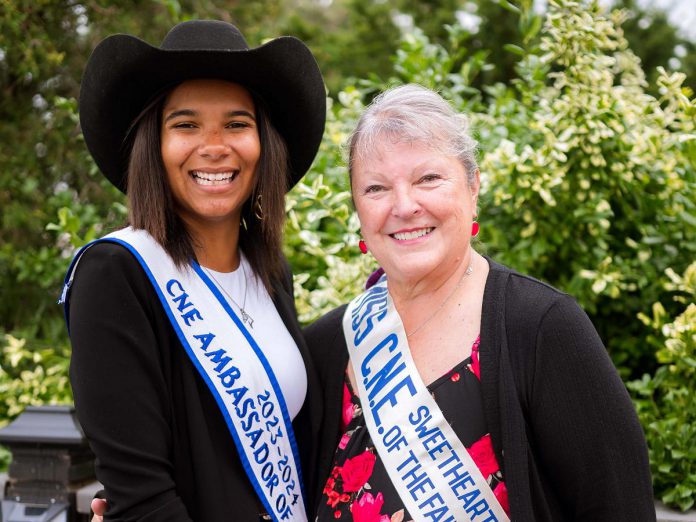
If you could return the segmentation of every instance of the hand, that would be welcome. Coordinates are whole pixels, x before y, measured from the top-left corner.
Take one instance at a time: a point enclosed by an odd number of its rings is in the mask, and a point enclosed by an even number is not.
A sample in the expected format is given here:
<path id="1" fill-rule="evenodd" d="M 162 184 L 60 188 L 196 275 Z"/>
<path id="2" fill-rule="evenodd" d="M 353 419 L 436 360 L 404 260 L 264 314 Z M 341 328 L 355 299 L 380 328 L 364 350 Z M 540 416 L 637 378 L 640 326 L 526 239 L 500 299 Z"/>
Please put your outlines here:
<path id="1" fill-rule="evenodd" d="M 103 516 L 107 508 L 107 501 L 104 499 L 96 498 L 91 501 L 91 510 L 93 511 L 94 515 L 91 522 L 103 522 Z"/>

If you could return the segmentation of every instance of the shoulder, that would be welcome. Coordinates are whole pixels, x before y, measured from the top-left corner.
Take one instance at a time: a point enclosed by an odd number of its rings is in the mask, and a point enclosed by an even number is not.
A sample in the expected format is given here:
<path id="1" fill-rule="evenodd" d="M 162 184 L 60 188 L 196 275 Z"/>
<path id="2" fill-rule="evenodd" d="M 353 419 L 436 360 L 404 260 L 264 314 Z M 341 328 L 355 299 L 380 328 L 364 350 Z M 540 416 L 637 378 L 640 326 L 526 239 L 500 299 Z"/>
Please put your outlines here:
<path id="1" fill-rule="evenodd" d="M 515 340 L 511 344 L 516 348 L 510 351 L 513 359 L 518 359 L 520 365 L 538 364 L 544 360 L 564 360 L 573 362 L 570 367 L 592 359 L 596 363 L 609 368 L 611 364 L 603 343 L 589 317 L 573 297 L 547 284 L 498 265 L 490 269 L 494 279 L 501 278 L 505 280 L 499 295 L 493 296 L 488 300 L 489 307 L 486 311 L 490 328 L 496 328 L 496 319 L 501 319 L 508 337 Z M 532 358 L 525 358 L 532 353 L 536 355 Z"/>
<path id="2" fill-rule="evenodd" d="M 488 259 L 490 268 L 489 277 L 492 281 L 505 280 L 505 292 L 507 297 L 523 299 L 530 296 L 539 296 L 553 300 L 559 298 L 567 297 L 567 294 L 546 283 L 528 275 L 520 273 L 508 267 Z"/>
<path id="3" fill-rule="evenodd" d="M 85 266 L 98 267 L 105 270 L 121 268 L 135 268 L 139 266 L 138 260 L 135 257 L 123 244 L 107 240 L 97 240 L 94 244 L 88 245 L 80 257 L 77 269 L 82 271 Z"/>
<path id="4" fill-rule="evenodd" d="M 484 296 L 481 333 L 482 338 L 489 338 L 497 347 L 507 338 L 509 355 L 514 366 L 529 375 L 533 375 L 535 363 L 541 357 L 574 357 L 573 352 L 603 354 L 606 350 L 590 319 L 573 297 L 543 282 L 492 262 Z"/>
<path id="5" fill-rule="evenodd" d="M 503 307 L 507 322 L 515 321 L 539 324 L 551 310 L 559 307 L 566 310 L 581 311 L 574 298 L 548 284 L 528 275 L 522 274 L 505 266 L 489 260 L 490 269 L 484 297 L 484 311 Z"/>
<path id="6" fill-rule="evenodd" d="M 120 286 L 127 282 L 129 286 L 149 283 L 143 268 L 137 258 L 128 248 L 121 244 L 109 241 L 99 241 L 86 249 L 80 257 L 75 268 L 74 281 L 74 286 L 86 283 L 98 283 L 100 287 Z"/>
<path id="7" fill-rule="evenodd" d="M 165 332 L 168 327 L 168 320 L 155 291 L 141 264 L 125 246 L 109 242 L 98 242 L 86 249 L 77 261 L 74 276 L 64 306 L 65 317 L 73 347 L 73 360 L 78 354 L 116 352 L 124 346 L 134 346 L 139 354 L 144 347 L 156 347 L 154 332 Z M 103 347 L 97 351 L 92 350 L 96 343 Z M 131 337 L 135 331 L 137 336 Z"/>
<path id="8" fill-rule="evenodd" d="M 99 241 L 86 249 L 81 255 L 75 270 L 75 276 L 96 272 L 107 273 L 113 273 L 121 271 L 136 271 L 140 268 L 140 264 L 133 254 L 124 245 L 109 241 Z"/>
<path id="9" fill-rule="evenodd" d="M 125 305 L 126 302 L 149 300 L 153 293 L 148 277 L 136 257 L 124 246 L 116 243 L 105 241 L 100 241 L 88 247 L 77 260 L 73 279 L 70 290 L 70 309 L 80 302 L 87 306 L 98 306 L 103 303 L 117 301 Z"/>

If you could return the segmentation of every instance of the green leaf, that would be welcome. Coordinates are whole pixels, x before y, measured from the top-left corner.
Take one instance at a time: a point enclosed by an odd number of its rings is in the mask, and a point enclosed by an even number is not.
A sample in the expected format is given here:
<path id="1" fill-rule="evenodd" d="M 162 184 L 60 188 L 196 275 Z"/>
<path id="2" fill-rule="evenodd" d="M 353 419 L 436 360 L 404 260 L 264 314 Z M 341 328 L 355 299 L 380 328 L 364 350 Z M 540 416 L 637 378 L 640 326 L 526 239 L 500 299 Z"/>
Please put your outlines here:
<path id="1" fill-rule="evenodd" d="M 494 0 L 495 4 L 496 3 L 505 9 L 513 13 L 517 14 L 521 14 L 521 9 L 509 1 L 507 0 Z"/>
<path id="2" fill-rule="evenodd" d="M 520 56 L 524 56 L 526 51 L 522 48 L 516 45 L 512 44 L 505 44 L 504 46 L 503 44 L 503 49 L 507 51 Z"/>

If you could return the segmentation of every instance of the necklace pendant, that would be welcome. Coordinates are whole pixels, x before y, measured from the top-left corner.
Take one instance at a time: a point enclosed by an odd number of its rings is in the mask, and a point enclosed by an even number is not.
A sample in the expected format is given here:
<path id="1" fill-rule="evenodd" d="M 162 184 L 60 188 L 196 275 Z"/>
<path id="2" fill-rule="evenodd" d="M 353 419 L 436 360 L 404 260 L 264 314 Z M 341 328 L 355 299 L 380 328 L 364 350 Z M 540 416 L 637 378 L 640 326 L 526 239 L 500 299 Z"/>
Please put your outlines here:
<path id="1" fill-rule="evenodd" d="M 249 327 L 253 329 L 253 323 L 254 321 L 252 317 L 242 308 L 240 308 L 240 310 L 242 317 L 242 322 L 244 323 L 248 323 Z"/>

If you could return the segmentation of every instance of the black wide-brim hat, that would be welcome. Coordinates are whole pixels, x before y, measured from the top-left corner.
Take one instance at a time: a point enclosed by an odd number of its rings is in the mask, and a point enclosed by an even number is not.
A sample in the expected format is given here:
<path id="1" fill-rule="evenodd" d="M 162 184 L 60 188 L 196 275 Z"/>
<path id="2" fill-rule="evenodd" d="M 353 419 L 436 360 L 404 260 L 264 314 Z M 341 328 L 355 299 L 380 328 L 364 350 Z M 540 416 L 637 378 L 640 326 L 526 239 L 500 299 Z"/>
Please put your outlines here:
<path id="1" fill-rule="evenodd" d="M 326 92 L 320 71 L 310 50 L 299 40 L 293 37 L 280 37 L 251 50 L 242 34 L 234 25 L 221 21 L 199 20 L 177 24 L 167 35 L 159 48 L 131 35 L 119 34 L 108 37 L 96 47 L 88 61 L 82 81 L 80 96 L 80 121 L 86 144 L 100 170 L 122 192 L 126 192 L 126 178 L 130 149 L 124 142 L 134 120 L 155 96 L 189 79 L 221 79 L 240 84 L 262 99 L 268 107 L 270 120 L 285 140 L 289 151 L 290 171 L 289 187 L 294 186 L 310 167 L 321 141 L 326 118 Z"/>

